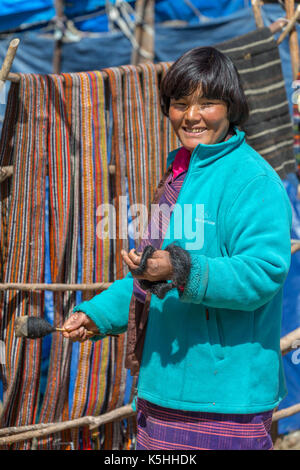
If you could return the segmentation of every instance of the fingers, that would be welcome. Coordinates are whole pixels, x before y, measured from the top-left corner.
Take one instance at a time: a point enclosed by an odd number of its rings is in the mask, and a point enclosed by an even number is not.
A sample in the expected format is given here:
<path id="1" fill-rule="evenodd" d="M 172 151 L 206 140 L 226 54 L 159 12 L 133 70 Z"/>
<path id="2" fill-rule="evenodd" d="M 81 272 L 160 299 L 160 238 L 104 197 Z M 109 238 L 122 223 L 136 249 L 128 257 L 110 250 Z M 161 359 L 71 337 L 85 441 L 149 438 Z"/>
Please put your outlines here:
<path id="1" fill-rule="evenodd" d="M 153 253 L 152 257 L 147 259 L 147 263 L 143 273 L 139 275 L 133 274 L 136 279 L 146 279 L 150 281 L 153 281 L 161 279 L 165 276 L 165 269 L 161 270 L 162 266 L 164 269 L 164 262 L 162 265 L 162 260 L 164 260 L 164 256 L 162 254 L 167 253 L 161 250 L 158 250 Z M 139 267 L 142 255 L 136 252 L 133 248 L 128 254 L 125 250 L 121 250 L 121 253 L 123 260 L 127 265 L 130 271 L 134 271 Z"/>
<path id="2" fill-rule="evenodd" d="M 88 337 L 87 331 L 85 327 L 82 326 L 76 330 L 66 334 L 68 334 L 68 339 L 69 339 L 74 342 L 83 342 L 87 340 L 89 336 Z M 65 337 L 65 334 L 64 335 Z"/>
<path id="3" fill-rule="evenodd" d="M 77 312 L 72 314 L 68 320 L 64 323 L 63 328 L 68 331 L 63 331 L 63 336 L 68 339 L 72 341 L 77 341 L 82 342 L 86 340 L 92 336 L 87 331 L 92 329 L 96 331 L 96 326 L 92 320 L 87 317 L 87 315 L 82 312 Z"/>
<path id="4" fill-rule="evenodd" d="M 135 249 L 132 249 L 128 254 L 125 250 L 121 250 L 121 255 L 123 259 L 123 260 L 127 265 L 130 271 L 137 269 L 139 266 L 141 258 L 141 255 L 137 253 Z"/>
<path id="5" fill-rule="evenodd" d="M 63 328 L 69 331 L 72 331 L 77 329 L 81 326 L 84 325 L 85 317 L 86 315 L 82 312 L 77 312 L 73 314 L 72 314 L 66 322 L 64 323 Z"/>

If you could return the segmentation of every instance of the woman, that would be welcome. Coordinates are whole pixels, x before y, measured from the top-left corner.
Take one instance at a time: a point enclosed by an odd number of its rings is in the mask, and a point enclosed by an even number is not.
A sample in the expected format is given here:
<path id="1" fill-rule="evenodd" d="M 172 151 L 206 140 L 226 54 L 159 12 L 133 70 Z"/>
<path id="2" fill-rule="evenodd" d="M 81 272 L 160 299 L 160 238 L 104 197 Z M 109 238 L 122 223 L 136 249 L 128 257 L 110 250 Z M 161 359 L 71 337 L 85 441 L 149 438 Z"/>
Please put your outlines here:
<path id="1" fill-rule="evenodd" d="M 246 143 L 244 133 L 237 128 L 248 118 L 248 108 L 238 74 L 231 60 L 214 48 L 204 47 L 188 51 L 171 66 L 163 80 L 161 88 L 162 110 L 169 118 L 182 146 L 168 156 L 168 170 L 156 193 L 156 202 L 171 207 L 169 223 L 164 223 L 167 212 L 163 213 L 160 223 L 155 213 L 149 223 L 148 236 L 137 252 L 121 253 L 131 272 L 123 280 L 117 281 L 106 291 L 75 308 L 76 313 L 65 323 L 65 336 L 73 340 L 87 340 L 87 330 L 100 331 L 102 336 L 128 331 L 127 367 L 135 374 L 139 374 L 137 395 L 138 428 L 137 449 L 271 449 L 270 428 L 273 410 L 285 395 L 280 348 L 282 289 L 290 264 L 290 243 L 291 211 L 289 201 L 279 177 L 265 160 Z M 154 251 L 140 270 L 141 255 L 146 245 L 153 246 Z M 159 238 L 151 237 L 153 225 L 159 228 Z M 156 291 L 157 284 L 163 288 L 163 293 Z"/>

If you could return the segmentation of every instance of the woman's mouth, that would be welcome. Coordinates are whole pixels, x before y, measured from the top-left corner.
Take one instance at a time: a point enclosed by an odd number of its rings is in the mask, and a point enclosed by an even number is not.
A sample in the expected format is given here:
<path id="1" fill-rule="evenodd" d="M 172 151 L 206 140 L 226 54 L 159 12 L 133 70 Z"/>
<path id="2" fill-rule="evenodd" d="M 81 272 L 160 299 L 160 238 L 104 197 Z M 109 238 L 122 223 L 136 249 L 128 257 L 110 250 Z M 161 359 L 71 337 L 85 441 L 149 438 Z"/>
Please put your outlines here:
<path id="1" fill-rule="evenodd" d="M 202 134 L 206 131 L 206 128 L 190 128 L 184 127 L 182 128 L 185 133 L 186 134 L 190 136 L 198 136 Z"/>

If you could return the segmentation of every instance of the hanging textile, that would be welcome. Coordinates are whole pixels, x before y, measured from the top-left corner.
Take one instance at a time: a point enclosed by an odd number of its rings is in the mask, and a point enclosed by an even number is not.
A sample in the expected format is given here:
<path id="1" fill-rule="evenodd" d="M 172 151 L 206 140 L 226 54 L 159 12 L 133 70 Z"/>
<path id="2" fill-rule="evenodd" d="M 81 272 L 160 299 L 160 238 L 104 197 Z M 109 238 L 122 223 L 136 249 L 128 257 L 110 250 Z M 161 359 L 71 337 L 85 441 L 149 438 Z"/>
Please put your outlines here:
<path id="1" fill-rule="evenodd" d="M 50 253 L 52 282 L 56 283 L 67 282 L 68 271 L 65 270 L 65 260 L 68 243 L 72 243 L 70 202 L 71 188 L 71 177 L 70 148 L 68 122 L 66 112 L 66 100 L 62 99 L 64 95 L 64 77 L 54 75 L 47 76 L 49 93 L 48 124 L 49 139 L 48 144 L 48 169 L 50 194 L 49 195 L 49 205 L 50 209 L 49 218 Z M 60 420 L 68 415 L 67 406 L 67 395 L 71 344 L 59 334 L 53 334 L 49 362 L 48 379 L 39 418 L 39 422 L 54 422 Z M 54 324 L 61 327 L 65 318 L 70 312 L 71 305 L 65 302 L 68 293 L 54 292 L 53 298 L 54 302 Z M 42 448 L 59 448 L 59 437 L 55 435 L 45 439 Z"/>
<path id="2" fill-rule="evenodd" d="M 10 203 L 8 209 L 7 231 L 1 235 L 7 236 L 7 250 L 3 270 L 3 282 L 36 283 L 42 282 L 44 269 L 44 218 L 47 134 L 44 118 L 47 113 L 47 103 L 48 99 L 46 81 L 43 77 L 34 75 L 21 76 L 20 85 L 13 85 L 8 102 L 7 119 L 4 129 L 11 125 L 14 133 L 8 132 L 9 141 L 6 141 L 6 135 L 2 133 L 1 146 L 1 165 L 6 164 L 8 159 L 14 164 L 14 173 L 11 185 Z M 37 414 L 41 349 L 41 340 L 34 341 L 17 339 L 14 335 L 15 319 L 21 315 L 42 316 L 43 294 L 14 291 L 4 291 L 1 300 L 1 341 L 4 341 L 6 348 L 6 363 L 4 380 L 5 388 L 3 399 L 3 412 L 1 416 L 1 427 L 25 425 L 34 422 Z M 30 441 L 12 446 L 16 449 L 20 448 L 29 449 Z M 6 202 L 1 198 L 1 204 Z M 11 154 L 10 145 L 13 145 Z M 9 120 L 15 118 L 15 122 Z"/>
<path id="3" fill-rule="evenodd" d="M 215 46 L 233 60 L 240 74 L 250 110 L 249 119 L 244 127 L 248 143 L 269 162 L 281 178 L 285 178 L 288 173 L 295 172 L 295 159 L 293 149 L 293 131 L 292 124 L 282 71 L 278 47 L 269 28 L 262 28 Z"/>
<path id="4" fill-rule="evenodd" d="M 166 159 L 168 155 L 168 153 L 174 149 L 178 148 L 180 145 L 179 139 L 177 137 L 172 127 L 169 119 L 165 117 L 164 117 L 162 121 L 163 148 L 162 149 L 164 158 Z M 167 71 L 171 64 L 167 62 L 163 62 L 160 64 L 162 69 L 161 75 L 161 79 L 163 76 Z M 164 172 L 166 168 L 166 161 L 165 159 L 164 168 Z"/>
<path id="5" fill-rule="evenodd" d="M 86 283 L 114 281 L 127 273 L 120 255 L 121 248 L 129 249 L 127 205 L 142 204 L 149 208 L 155 188 L 164 170 L 167 154 L 178 145 L 177 137 L 171 128 L 168 119 L 161 116 L 159 104 L 159 82 L 161 75 L 153 64 L 146 64 L 139 67 L 127 66 L 105 70 L 107 81 L 102 72 L 92 72 L 56 75 L 21 75 L 21 82 L 11 86 L 0 145 L 0 157 L 2 166 L 14 163 L 16 169 L 12 181 L 8 180 L 1 186 L 1 226 L 0 239 L 3 262 L 2 282 L 44 282 L 45 264 L 45 199 L 48 194 L 49 218 L 49 244 L 51 281 L 55 283 Z M 14 338 L 14 319 L 21 315 L 44 316 L 44 293 L 28 293 L 20 291 L 7 291 L 2 296 L 1 339 L 6 345 L 6 364 L 1 365 L 2 381 L 5 385 L 2 427 L 75 419 L 85 415 L 98 415 L 119 407 L 133 399 L 136 384 L 124 365 L 127 335 L 74 345 L 59 334 L 52 334 L 46 387 L 40 398 L 39 393 L 42 340 L 30 340 Z M 135 442 L 135 418 L 105 425 L 92 434 L 86 429 L 76 429 L 53 434 L 38 440 L 38 449 L 60 450 L 67 449 L 133 449 Z M 76 292 L 53 292 L 54 312 L 53 324 L 61 326 L 76 304 Z M 113 201 L 115 213 L 111 224 L 115 237 L 104 237 L 99 227 L 105 211 Z M 108 160 L 111 153 L 110 163 L 115 165 L 114 181 L 109 181 Z M 30 449 L 30 441 L 14 445 L 15 449 Z M 108 128 L 112 127 L 112 149 L 108 148 Z M 76 373 L 70 384 L 71 362 Z M 96 293 L 82 293 L 83 301 Z M 168 69 L 169 64 L 162 64 L 162 74 Z M 49 195 L 46 190 L 46 181 L 49 181 Z"/>
<path id="6" fill-rule="evenodd" d="M 86 283 L 109 281 L 110 255 L 110 239 L 97 236 L 97 210 L 100 205 L 109 203 L 109 176 L 108 172 L 105 111 L 105 94 L 103 76 L 98 72 L 81 74 L 72 74 L 74 95 L 73 106 L 78 102 L 80 119 L 80 127 L 78 136 L 80 144 L 80 152 L 77 156 L 81 166 L 79 186 L 80 192 L 79 196 L 81 200 L 80 219 L 81 267 L 82 265 L 81 282 Z M 70 411 L 70 420 L 85 415 L 96 415 L 106 411 L 105 404 L 109 386 L 109 382 L 107 374 L 111 365 L 110 338 L 106 338 L 96 343 L 86 342 L 79 346 L 78 371 L 74 387 L 74 394 L 72 407 Z M 71 432 L 71 440 L 74 444 L 79 449 L 80 437 L 79 429 Z M 85 448 L 91 447 L 90 436 L 88 432 L 83 431 L 83 439 L 85 443 Z M 83 293 L 83 300 L 90 298 L 93 293 Z"/>

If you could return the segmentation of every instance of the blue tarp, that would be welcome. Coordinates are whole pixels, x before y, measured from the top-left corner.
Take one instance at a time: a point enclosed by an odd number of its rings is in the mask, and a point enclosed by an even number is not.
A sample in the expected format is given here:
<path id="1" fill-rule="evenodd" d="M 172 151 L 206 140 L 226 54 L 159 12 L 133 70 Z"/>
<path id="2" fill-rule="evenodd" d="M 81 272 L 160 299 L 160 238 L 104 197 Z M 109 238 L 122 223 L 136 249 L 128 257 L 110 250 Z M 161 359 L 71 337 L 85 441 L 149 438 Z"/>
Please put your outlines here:
<path id="1" fill-rule="evenodd" d="M 159 23 L 172 20 L 182 20 L 186 21 L 190 24 L 194 24 L 199 23 L 199 16 L 197 16 L 197 9 L 201 16 L 204 16 L 212 18 L 217 18 L 230 15 L 235 12 L 251 5 L 251 0 L 194 0 L 190 1 L 178 0 L 173 1 L 165 0 L 157 0 L 155 7 L 155 22 Z"/>
<path id="2" fill-rule="evenodd" d="M 54 0 L 33 0 L 29 1 L 19 0 L 0 0 L 0 32 L 14 29 L 22 25 L 31 25 L 37 23 L 50 21 L 55 15 Z"/>
<path id="3" fill-rule="evenodd" d="M 192 24 L 197 24 L 199 21 L 197 14 L 209 17 L 218 17 L 230 15 L 236 11 L 244 8 L 250 5 L 250 0 L 212 0 L 208 2 L 205 0 L 156 0 L 155 5 L 155 23 L 180 19 Z M 33 0 L 29 1 L 17 0 L 0 0 L 0 31 L 8 31 L 17 28 L 21 26 L 30 25 L 41 22 L 47 22 L 55 17 L 55 4 L 54 0 Z M 107 18 L 105 14 L 105 10 L 106 0 L 71 0 L 65 3 L 64 13 L 66 17 L 75 21 L 76 27 L 83 31 L 100 32 L 108 31 L 109 27 Z M 126 0 L 135 8 L 135 0 Z M 90 18 L 76 20 L 80 17 L 89 16 Z M 115 5 L 115 0 L 111 0 L 110 3 Z"/>
<path id="4" fill-rule="evenodd" d="M 290 270 L 284 288 L 284 294 L 283 313 L 281 334 L 283 336 L 300 326 L 300 250 L 292 255 Z M 288 392 L 288 396 L 280 403 L 279 410 L 300 402 L 300 344 L 296 343 L 294 349 L 284 357 L 284 367 Z M 299 183 L 296 175 L 291 174 L 284 182 L 288 194 L 291 202 L 293 214 L 293 222 L 291 238 L 300 240 L 300 200 L 297 196 L 297 187 Z M 278 429 L 280 433 L 287 433 L 295 430 L 300 429 L 300 413 L 296 415 L 280 420 L 278 424 Z"/>

